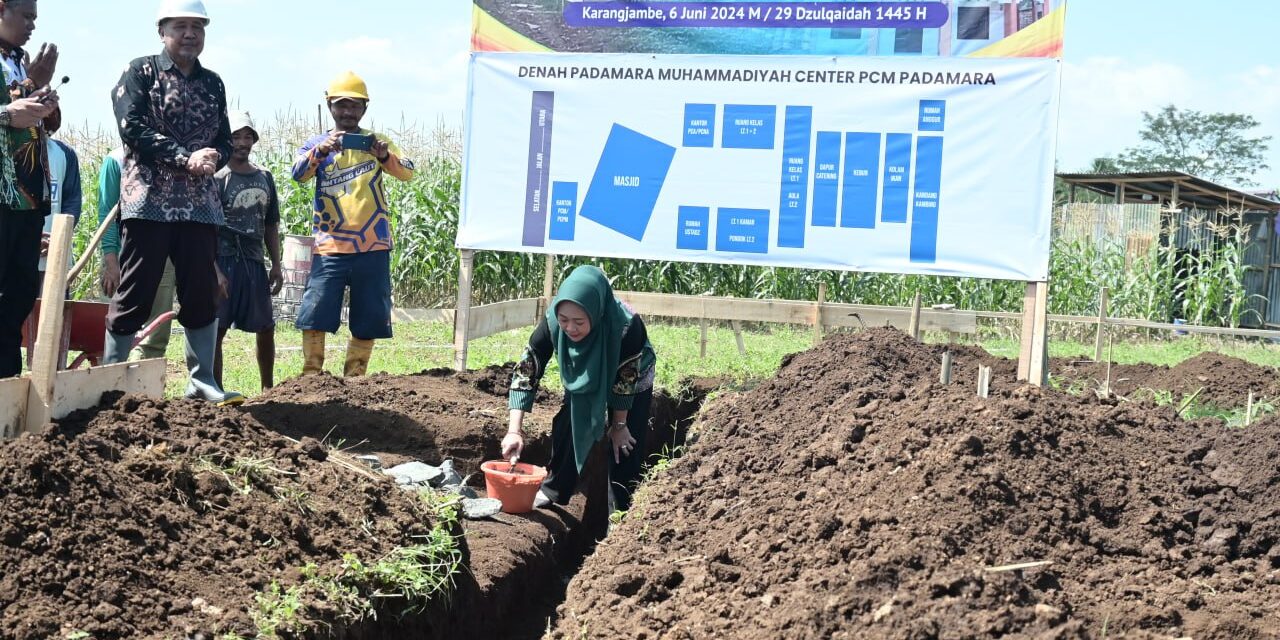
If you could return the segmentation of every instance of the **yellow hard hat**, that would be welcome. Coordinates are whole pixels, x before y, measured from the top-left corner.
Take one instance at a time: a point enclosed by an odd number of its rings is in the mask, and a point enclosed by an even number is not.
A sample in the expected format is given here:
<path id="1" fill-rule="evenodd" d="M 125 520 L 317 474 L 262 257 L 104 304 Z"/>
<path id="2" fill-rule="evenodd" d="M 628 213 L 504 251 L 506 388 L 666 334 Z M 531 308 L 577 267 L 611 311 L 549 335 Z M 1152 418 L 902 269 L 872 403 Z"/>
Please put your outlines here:
<path id="1" fill-rule="evenodd" d="M 326 93 L 327 100 L 331 102 L 338 99 L 351 98 L 369 101 L 367 86 L 364 81 L 352 71 L 345 71 L 331 82 Z"/>

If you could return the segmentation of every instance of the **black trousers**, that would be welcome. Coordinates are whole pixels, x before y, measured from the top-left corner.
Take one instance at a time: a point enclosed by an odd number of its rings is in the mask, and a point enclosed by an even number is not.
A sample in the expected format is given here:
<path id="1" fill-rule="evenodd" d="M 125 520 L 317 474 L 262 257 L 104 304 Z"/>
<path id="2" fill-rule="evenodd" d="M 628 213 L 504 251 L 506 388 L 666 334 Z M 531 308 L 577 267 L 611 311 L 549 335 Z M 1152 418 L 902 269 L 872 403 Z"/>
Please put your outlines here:
<path id="1" fill-rule="evenodd" d="M 40 241 L 44 224 L 44 213 L 40 211 L 15 211 L 0 206 L 0 379 L 19 376 L 22 370 L 21 341 L 22 325 L 31 312 L 38 294 L 41 280 L 39 270 Z"/>
<path id="2" fill-rule="evenodd" d="M 180 306 L 177 319 L 182 326 L 192 329 L 202 328 L 215 321 L 219 302 L 216 270 L 217 244 L 217 226 L 190 222 L 161 222 L 129 218 L 120 224 L 121 246 L 120 252 L 121 282 L 112 300 L 108 318 L 108 330 L 118 335 L 135 334 L 150 319 L 152 306 L 168 260 L 174 265 L 177 300 Z"/>
<path id="3" fill-rule="evenodd" d="M 636 442 L 631 453 L 622 457 L 620 462 L 615 462 L 611 443 L 606 435 L 605 441 L 599 445 L 607 448 L 608 468 L 608 480 L 614 493 L 616 509 L 625 511 L 630 508 L 633 494 L 640 480 L 644 461 L 652 400 L 652 389 L 634 395 L 633 405 L 627 416 L 628 429 Z M 579 483 L 579 474 L 575 458 L 568 402 L 561 406 L 552 423 L 551 444 L 551 459 L 547 466 L 548 474 L 542 485 L 542 492 L 556 504 L 567 505 Z"/>

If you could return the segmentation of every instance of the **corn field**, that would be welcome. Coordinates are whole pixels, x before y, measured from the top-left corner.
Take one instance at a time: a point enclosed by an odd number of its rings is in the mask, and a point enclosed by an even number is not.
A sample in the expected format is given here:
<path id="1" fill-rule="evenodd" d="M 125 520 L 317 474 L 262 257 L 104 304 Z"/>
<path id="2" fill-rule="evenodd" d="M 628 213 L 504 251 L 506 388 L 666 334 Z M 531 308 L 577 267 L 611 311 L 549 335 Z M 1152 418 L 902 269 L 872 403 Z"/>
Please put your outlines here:
<path id="1" fill-rule="evenodd" d="M 1180 318 L 1195 324 L 1237 326 L 1247 317 L 1249 301 L 1244 282 L 1248 227 L 1226 224 L 1205 229 L 1215 239 L 1199 252 L 1181 252 L 1156 240 L 1137 252 L 1122 240 L 1112 242 L 1056 234 L 1051 250 L 1051 314 L 1096 315 L 1100 286 L 1110 288 L 1110 316 L 1162 321 Z M 815 300 L 820 283 L 826 283 L 828 301 L 905 307 L 918 292 L 926 305 L 948 303 L 965 310 L 1021 311 L 1025 285 L 1021 282 L 939 277 L 594 258 L 563 257 L 557 261 L 558 280 L 579 264 L 596 264 L 612 277 L 616 289 L 698 295 Z M 387 181 L 396 240 L 391 265 L 396 306 L 433 308 L 454 305 L 459 257 L 454 245 L 458 220 L 461 179 L 461 132 L 441 125 L 429 129 L 405 124 L 390 129 L 371 122 L 370 127 L 388 134 L 419 168 L 412 182 Z M 253 161 L 274 174 L 281 204 L 282 232 L 309 235 L 313 183 L 298 185 L 289 176 L 296 148 L 321 129 L 319 123 L 295 113 L 284 113 L 258 123 L 262 138 L 254 152 Z M 542 255 L 483 252 L 476 255 L 473 294 L 475 305 L 541 294 L 545 261 Z M 77 226 L 75 253 L 81 255 L 96 224 L 97 177 L 102 158 L 117 142 L 116 133 L 85 128 L 64 130 L 61 137 L 79 152 L 84 183 L 84 221 Z M 72 290 L 77 298 L 99 298 L 100 259 L 96 257 Z"/>

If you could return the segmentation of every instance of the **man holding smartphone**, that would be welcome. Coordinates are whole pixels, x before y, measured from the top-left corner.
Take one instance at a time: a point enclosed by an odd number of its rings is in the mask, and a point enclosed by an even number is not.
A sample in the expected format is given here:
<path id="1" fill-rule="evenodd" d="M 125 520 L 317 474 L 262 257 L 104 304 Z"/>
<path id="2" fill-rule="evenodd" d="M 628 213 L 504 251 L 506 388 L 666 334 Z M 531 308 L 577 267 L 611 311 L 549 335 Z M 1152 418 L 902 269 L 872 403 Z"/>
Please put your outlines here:
<path id="1" fill-rule="evenodd" d="M 219 288 L 216 266 L 218 230 L 224 222 L 222 202 L 213 175 L 231 158 L 231 138 L 224 85 L 220 77 L 200 64 L 209 17 L 201 0 L 163 0 L 156 23 L 164 47 L 159 54 L 133 59 L 111 94 L 125 154 L 120 199 L 120 281 L 109 310 L 104 363 L 126 362 L 135 334 L 148 319 L 167 260 L 174 265 L 180 309 L 176 320 L 185 328 L 187 364 L 190 376 L 185 396 L 222 404 L 240 404 L 243 396 L 223 391 L 214 376 Z"/>
<path id="2" fill-rule="evenodd" d="M 362 376 L 366 372 L 375 339 L 391 338 L 391 311 L 390 254 L 392 240 L 384 174 L 406 182 L 413 177 L 413 162 L 400 157 L 400 152 L 385 136 L 360 128 L 369 100 L 367 87 L 360 78 L 348 70 L 331 83 L 325 95 L 335 127 L 330 131 L 313 137 L 302 146 L 292 170 L 292 177 L 301 184 L 316 179 L 312 226 L 315 243 L 311 269 L 295 325 L 303 331 L 304 375 L 317 374 L 323 370 L 326 333 L 335 333 L 339 327 L 344 291 L 350 288 L 350 339 L 344 369 L 345 376 Z"/>
<path id="3" fill-rule="evenodd" d="M 21 374 L 21 332 L 23 323 L 31 311 L 38 293 L 40 278 L 38 267 L 45 217 L 50 211 L 45 145 L 47 137 L 41 123 L 58 107 L 57 95 L 48 88 L 57 60 L 57 47 L 45 44 L 31 62 L 22 47 L 31 38 L 37 16 L 37 0 L 6 0 L 0 3 L 0 68 L 3 72 L 4 91 L 0 91 L 0 379 Z"/>

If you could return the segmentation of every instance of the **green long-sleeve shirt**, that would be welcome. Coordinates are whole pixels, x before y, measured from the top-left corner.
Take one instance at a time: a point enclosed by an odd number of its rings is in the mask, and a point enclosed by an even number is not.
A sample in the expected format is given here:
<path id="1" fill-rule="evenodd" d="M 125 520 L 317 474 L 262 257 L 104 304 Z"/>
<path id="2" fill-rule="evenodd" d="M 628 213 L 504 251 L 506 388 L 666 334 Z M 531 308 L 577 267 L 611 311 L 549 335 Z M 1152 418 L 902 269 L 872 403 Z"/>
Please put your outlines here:
<path id="1" fill-rule="evenodd" d="M 98 222 L 100 226 L 120 198 L 121 168 L 124 155 L 123 147 L 118 147 L 113 150 L 103 159 L 99 175 L 98 200 Z M 104 256 L 108 254 L 118 254 L 120 249 L 118 217 L 105 233 L 101 242 L 101 250 Z"/>

